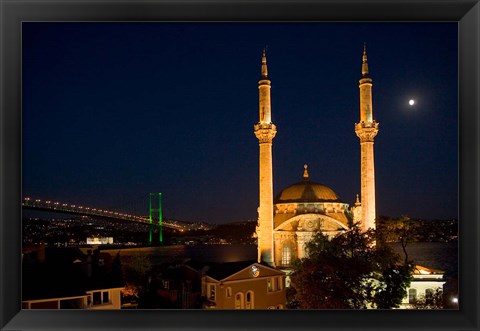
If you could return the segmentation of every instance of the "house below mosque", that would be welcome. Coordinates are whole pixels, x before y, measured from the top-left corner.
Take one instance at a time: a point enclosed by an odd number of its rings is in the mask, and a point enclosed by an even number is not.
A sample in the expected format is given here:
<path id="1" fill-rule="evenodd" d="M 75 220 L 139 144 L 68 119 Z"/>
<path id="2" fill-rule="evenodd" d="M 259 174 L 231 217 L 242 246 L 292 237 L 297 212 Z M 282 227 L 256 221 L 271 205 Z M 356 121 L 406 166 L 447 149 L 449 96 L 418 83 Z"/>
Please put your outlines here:
<path id="1" fill-rule="evenodd" d="M 96 250 L 85 255 L 79 249 L 73 248 L 51 249 L 47 248 L 43 245 L 26 247 L 23 249 L 22 278 L 23 282 L 22 291 L 22 309 L 91 309 L 95 310 L 108 309 L 121 309 L 121 292 L 124 286 L 119 255 L 114 258 L 109 254 Z"/>
<path id="2" fill-rule="evenodd" d="M 412 275 L 411 283 L 407 291 L 407 295 L 402 302 L 400 308 L 407 309 L 413 308 L 415 304 L 418 300 L 425 300 L 426 304 L 434 300 L 434 296 L 437 291 L 443 291 L 443 287 L 446 282 L 443 280 L 444 272 L 436 269 L 428 268 L 418 265 L 416 265 Z"/>
<path id="3" fill-rule="evenodd" d="M 255 263 L 233 262 L 213 265 L 205 271 L 202 280 L 202 294 L 207 300 L 204 304 L 203 308 L 210 309 L 286 309 L 286 294 L 285 273 L 265 265 Z"/>
<path id="4" fill-rule="evenodd" d="M 165 265 L 157 271 L 153 281 L 149 287 L 155 287 L 155 291 L 161 298 L 164 307 L 169 308 L 193 309 L 197 308 L 210 309 L 286 309 L 286 294 L 285 273 L 274 268 L 251 261 L 223 262 L 222 263 L 214 262 L 187 261 L 175 264 Z"/>

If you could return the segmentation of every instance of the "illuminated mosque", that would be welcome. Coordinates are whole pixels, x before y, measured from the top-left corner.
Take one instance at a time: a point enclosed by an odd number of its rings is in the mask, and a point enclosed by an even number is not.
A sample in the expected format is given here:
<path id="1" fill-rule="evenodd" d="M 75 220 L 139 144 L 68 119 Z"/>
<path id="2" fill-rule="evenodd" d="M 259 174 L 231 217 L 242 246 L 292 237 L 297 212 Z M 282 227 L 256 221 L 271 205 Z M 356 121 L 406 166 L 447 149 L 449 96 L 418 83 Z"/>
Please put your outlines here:
<path id="1" fill-rule="evenodd" d="M 305 245 L 317 231 L 321 231 L 329 237 L 347 229 L 354 223 L 359 223 L 362 230 L 375 227 L 375 190 L 374 167 L 374 139 L 378 131 L 378 124 L 373 118 L 372 95 L 372 80 L 369 76 L 366 47 L 364 47 L 362 62 L 362 75 L 359 81 L 360 97 L 360 121 L 355 126 L 355 133 L 359 137 L 361 154 L 360 167 L 361 179 L 360 198 L 357 194 L 356 203 L 351 207 L 340 199 L 332 189 L 324 185 L 311 181 L 307 165 L 304 165 L 303 180 L 284 189 L 274 198 L 273 193 L 272 158 L 272 143 L 277 131 L 271 120 L 271 101 L 270 94 L 271 82 L 268 78 L 266 51 L 262 52 L 261 77 L 258 83 L 259 93 L 259 122 L 254 125 L 254 132 L 259 142 L 259 194 L 258 223 L 256 232 L 258 239 L 258 262 L 263 262 L 278 268 L 288 268 L 294 259 L 305 257 Z"/>

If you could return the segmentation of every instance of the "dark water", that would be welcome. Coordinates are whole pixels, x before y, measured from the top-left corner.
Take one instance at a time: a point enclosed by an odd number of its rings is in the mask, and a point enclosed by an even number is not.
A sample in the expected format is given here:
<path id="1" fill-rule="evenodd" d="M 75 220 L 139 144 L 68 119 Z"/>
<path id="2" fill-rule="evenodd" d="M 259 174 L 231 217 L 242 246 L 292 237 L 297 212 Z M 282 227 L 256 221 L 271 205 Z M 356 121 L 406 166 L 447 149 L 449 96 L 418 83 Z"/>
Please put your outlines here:
<path id="1" fill-rule="evenodd" d="M 199 245 L 193 246 L 178 245 L 174 246 L 137 248 L 106 250 L 115 255 L 119 250 L 122 257 L 127 257 L 142 255 L 151 258 L 154 263 L 170 262 L 187 258 L 211 262 L 228 262 L 252 260 L 257 260 L 257 251 L 255 245 Z M 413 260 L 416 264 L 431 268 L 438 269 L 452 275 L 456 275 L 458 267 L 458 242 L 421 242 L 407 244 L 407 251 L 409 255 L 409 260 Z M 394 244 L 393 246 L 396 251 L 403 259 L 404 255 L 400 244 Z"/>
<path id="2" fill-rule="evenodd" d="M 115 255 L 119 251 L 122 259 L 140 255 L 148 257 L 155 263 L 172 262 L 176 260 L 181 260 L 189 258 L 193 260 L 198 260 L 208 262 L 229 262 L 255 260 L 257 259 L 257 249 L 255 245 L 196 245 L 192 246 L 184 245 L 177 245 L 173 246 L 155 247 L 133 248 L 121 249 L 101 250 Z"/>
<path id="3" fill-rule="evenodd" d="M 430 268 L 439 269 L 450 275 L 458 275 L 458 242 L 420 242 L 418 243 L 409 243 L 406 248 L 408 255 L 408 259 L 413 261 L 415 264 Z M 394 244 L 395 251 L 404 259 L 404 254 L 400 244 Z"/>

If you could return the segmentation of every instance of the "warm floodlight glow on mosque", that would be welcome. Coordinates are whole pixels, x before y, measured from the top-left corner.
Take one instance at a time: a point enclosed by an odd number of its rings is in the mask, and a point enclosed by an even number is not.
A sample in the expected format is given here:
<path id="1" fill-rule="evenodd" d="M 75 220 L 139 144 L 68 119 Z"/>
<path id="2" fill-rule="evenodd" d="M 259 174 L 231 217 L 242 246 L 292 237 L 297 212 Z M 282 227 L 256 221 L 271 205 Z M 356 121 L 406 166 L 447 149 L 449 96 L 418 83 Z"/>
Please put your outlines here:
<path id="1" fill-rule="evenodd" d="M 360 121 L 355 124 L 355 134 L 359 137 L 361 154 L 360 171 L 361 186 L 360 191 L 360 200 L 358 194 L 355 204 L 350 208 L 348 204 L 343 202 L 332 189 L 324 185 L 311 181 L 308 166 L 304 164 L 303 175 L 303 180 L 284 189 L 275 198 L 273 197 L 272 156 L 273 139 L 277 132 L 276 127 L 271 121 L 271 82 L 268 78 L 266 51 L 263 51 L 261 65 L 261 76 L 258 82 L 259 94 L 259 121 L 254 126 L 254 132 L 259 142 L 259 195 L 258 222 L 256 233 L 258 240 L 258 262 L 264 262 L 273 267 L 289 268 L 291 262 L 297 258 L 306 257 L 305 245 L 317 231 L 321 231 L 329 236 L 348 230 L 352 222 L 360 224 L 362 232 L 375 227 L 376 209 L 375 191 L 374 146 L 374 139 L 378 132 L 378 124 L 374 119 L 372 97 L 372 80 L 369 74 L 366 45 L 363 50 L 361 77 L 359 81 L 360 107 Z"/>

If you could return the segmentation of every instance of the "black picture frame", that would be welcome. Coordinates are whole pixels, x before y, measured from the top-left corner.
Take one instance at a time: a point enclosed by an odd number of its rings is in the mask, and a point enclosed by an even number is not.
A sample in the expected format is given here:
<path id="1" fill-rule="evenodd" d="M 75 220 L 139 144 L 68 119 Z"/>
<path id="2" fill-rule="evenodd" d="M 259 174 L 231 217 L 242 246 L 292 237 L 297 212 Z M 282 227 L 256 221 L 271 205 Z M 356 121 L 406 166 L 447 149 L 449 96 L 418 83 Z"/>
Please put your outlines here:
<path id="1" fill-rule="evenodd" d="M 371 330 L 379 329 L 442 330 L 479 330 L 480 326 L 479 249 L 479 139 L 480 4 L 476 1 L 434 0 L 430 1 L 356 1 L 234 0 L 230 1 L 210 0 L 156 0 L 94 1 L 90 0 L 60 1 L 34 0 L 30 1 L 0 0 L 1 22 L 1 90 L 0 205 L 1 219 L 0 324 L 3 330 L 37 330 L 70 329 L 101 330 L 105 329 L 140 330 L 146 329 L 173 330 L 221 329 L 242 330 L 350 329 Z M 458 22 L 459 32 L 459 212 L 460 234 L 459 285 L 460 310 L 439 311 L 205 311 L 201 310 L 103 311 L 55 311 L 21 310 L 20 254 L 21 250 L 21 36 L 22 21 L 453 21 Z"/>

